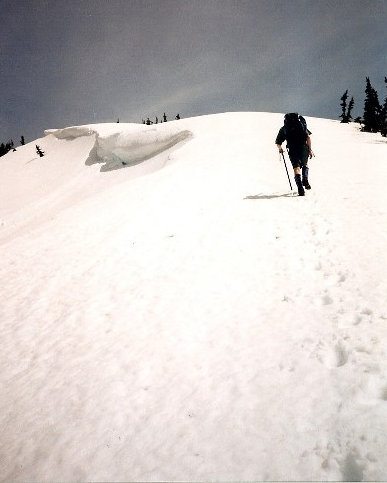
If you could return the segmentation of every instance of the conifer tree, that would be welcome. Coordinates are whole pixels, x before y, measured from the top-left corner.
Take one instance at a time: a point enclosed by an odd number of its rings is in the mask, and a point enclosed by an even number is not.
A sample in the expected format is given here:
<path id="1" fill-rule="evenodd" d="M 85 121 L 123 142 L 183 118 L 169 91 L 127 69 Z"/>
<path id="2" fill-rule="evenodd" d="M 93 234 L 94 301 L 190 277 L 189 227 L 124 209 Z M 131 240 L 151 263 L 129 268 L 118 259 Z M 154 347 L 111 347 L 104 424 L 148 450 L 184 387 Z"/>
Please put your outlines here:
<path id="1" fill-rule="evenodd" d="M 14 144 L 12 140 L 10 140 L 10 141 L 6 143 L 5 148 L 5 154 L 9 152 L 12 148 L 13 149 Z"/>
<path id="2" fill-rule="evenodd" d="M 342 101 L 340 105 L 342 109 L 342 114 L 338 117 L 341 118 L 341 123 L 346 123 L 346 113 L 347 105 L 348 91 L 347 89 L 341 98 L 341 102 Z"/>
<path id="3" fill-rule="evenodd" d="M 352 118 L 351 114 L 354 106 L 354 98 L 352 97 L 347 107 L 348 90 L 347 89 L 341 98 L 341 102 L 342 101 L 340 105 L 342 108 L 342 112 L 340 116 L 339 116 L 342 120 L 341 119 L 341 123 L 349 123 Z"/>
<path id="4" fill-rule="evenodd" d="M 352 96 L 351 99 L 349 103 L 346 115 L 346 122 L 350 122 L 351 118 L 352 120 L 352 115 L 351 115 L 354 105 L 354 99 Z"/>
<path id="5" fill-rule="evenodd" d="M 386 96 L 382 110 L 381 119 L 381 133 L 385 138 L 387 135 L 387 96 Z M 384 81 L 386 85 L 386 89 L 387 87 L 387 77 L 385 77 Z"/>
<path id="6" fill-rule="evenodd" d="M 43 157 L 44 155 L 44 151 L 41 150 L 40 146 L 36 145 L 36 149 L 37 155 L 38 153 L 40 157 Z"/>
<path id="7" fill-rule="evenodd" d="M 380 129 L 381 114 L 382 109 L 380 105 L 377 92 L 372 86 L 368 76 L 366 79 L 366 87 L 365 91 L 366 95 L 364 106 L 363 124 L 364 122 L 363 130 L 367 132 L 378 132 Z"/>

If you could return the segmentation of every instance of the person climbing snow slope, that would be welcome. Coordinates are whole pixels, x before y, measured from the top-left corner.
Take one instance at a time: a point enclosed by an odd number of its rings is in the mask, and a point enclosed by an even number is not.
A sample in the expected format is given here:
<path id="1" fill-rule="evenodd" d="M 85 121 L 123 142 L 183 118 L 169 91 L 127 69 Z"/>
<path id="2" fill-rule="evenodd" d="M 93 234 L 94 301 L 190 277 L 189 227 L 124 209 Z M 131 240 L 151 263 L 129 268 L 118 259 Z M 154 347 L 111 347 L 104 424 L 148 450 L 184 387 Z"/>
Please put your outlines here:
<path id="1" fill-rule="evenodd" d="M 304 188 L 308 190 L 311 189 L 308 177 L 309 172 L 308 163 L 308 158 L 314 157 L 311 147 L 311 140 L 310 135 L 312 134 L 307 128 L 305 119 L 297 113 L 287 113 L 284 118 L 284 124 L 280 129 L 277 135 L 275 142 L 280 153 L 283 153 L 282 143 L 286 140 L 289 157 L 293 167 L 295 180 L 298 190 L 299 196 L 304 196 L 305 192 Z M 302 180 L 301 178 L 302 171 Z"/>

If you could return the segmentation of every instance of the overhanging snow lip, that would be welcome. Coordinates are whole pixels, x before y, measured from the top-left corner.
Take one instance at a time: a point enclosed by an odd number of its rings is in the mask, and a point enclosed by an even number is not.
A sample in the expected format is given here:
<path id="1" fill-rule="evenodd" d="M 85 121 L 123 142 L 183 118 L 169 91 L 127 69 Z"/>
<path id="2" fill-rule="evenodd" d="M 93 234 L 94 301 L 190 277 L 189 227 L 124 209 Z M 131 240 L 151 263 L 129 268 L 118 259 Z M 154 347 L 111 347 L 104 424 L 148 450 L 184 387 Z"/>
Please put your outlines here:
<path id="1" fill-rule="evenodd" d="M 193 135 L 192 131 L 177 129 L 179 125 L 174 125 L 174 129 L 164 129 L 161 124 L 158 128 L 132 124 L 126 125 L 109 124 L 74 126 L 61 129 L 50 129 L 45 131 L 45 136 L 52 135 L 57 138 L 70 141 L 83 136 L 95 135 L 95 142 L 85 163 L 88 167 L 94 164 L 102 164 L 101 172 L 115 170 L 135 166 L 158 156 L 169 155 L 176 146 L 188 141 Z"/>
<path id="2" fill-rule="evenodd" d="M 45 136 L 52 135 L 59 139 L 73 139 L 84 136 L 89 136 L 94 134 L 98 135 L 97 130 L 88 125 L 82 126 L 74 126 L 68 127 L 61 129 L 49 129 L 44 131 Z"/>
<path id="3" fill-rule="evenodd" d="M 103 172 L 136 166 L 153 158 L 160 156 L 166 157 L 165 162 L 173 149 L 191 139 L 193 135 L 191 131 L 185 130 L 172 134 L 160 136 L 161 138 L 156 135 L 152 141 L 152 136 L 146 135 L 143 140 L 137 136 L 132 140 L 128 138 L 127 143 L 116 137 L 97 137 L 96 142 L 96 162 L 105 163 L 101 168 L 101 172 Z M 113 146 L 108 146 L 112 142 L 116 144 Z"/>

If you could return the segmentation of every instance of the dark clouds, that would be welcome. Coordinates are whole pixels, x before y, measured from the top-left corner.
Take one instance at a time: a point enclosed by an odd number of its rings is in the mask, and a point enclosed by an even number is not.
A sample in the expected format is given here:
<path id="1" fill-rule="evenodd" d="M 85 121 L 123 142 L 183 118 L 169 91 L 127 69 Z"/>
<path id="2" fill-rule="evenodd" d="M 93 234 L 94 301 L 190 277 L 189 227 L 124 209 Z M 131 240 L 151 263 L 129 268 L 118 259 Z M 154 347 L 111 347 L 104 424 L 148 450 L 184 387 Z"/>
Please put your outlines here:
<path id="1" fill-rule="evenodd" d="M 303 0 L 232 1 L 226 0 L 60 0 L 2 0 L 0 4 L 2 24 L 0 35 L 1 88 L 0 139 L 17 138 L 23 133 L 29 140 L 42 135 L 44 129 L 93 122 L 127 121 L 138 122 L 145 116 L 160 116 L 164 110 L 172 116 L 179 112 L 184 116 L 230 111 L 279 111 L 298 110 L 306 115 L 337 118 L 340 95 L 348 88 L 354 96 L 358 115 L 362 112 L 366 75 L 370 76 L 382 99 L 386 95 L 383 82 L 387 69 L 386 35 L 387 3 L 383 0 L 345 0 L 341 1 Z"/>

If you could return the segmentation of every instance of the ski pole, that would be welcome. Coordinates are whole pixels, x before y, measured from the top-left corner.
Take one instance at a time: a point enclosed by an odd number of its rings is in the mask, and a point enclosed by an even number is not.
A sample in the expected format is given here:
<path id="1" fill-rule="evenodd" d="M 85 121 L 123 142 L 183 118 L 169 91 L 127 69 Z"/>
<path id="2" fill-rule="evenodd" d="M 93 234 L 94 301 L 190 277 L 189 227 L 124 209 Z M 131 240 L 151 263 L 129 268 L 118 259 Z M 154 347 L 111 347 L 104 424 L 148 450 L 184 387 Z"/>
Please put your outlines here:
<path id="1" fill-rule="evenodd" d="M 286 163 L 285 158 L 283 152 L 281 153 L 283 158 L 283 159 L 287 175 L 291 190 L 293 190 L 290 179 Z"/>

